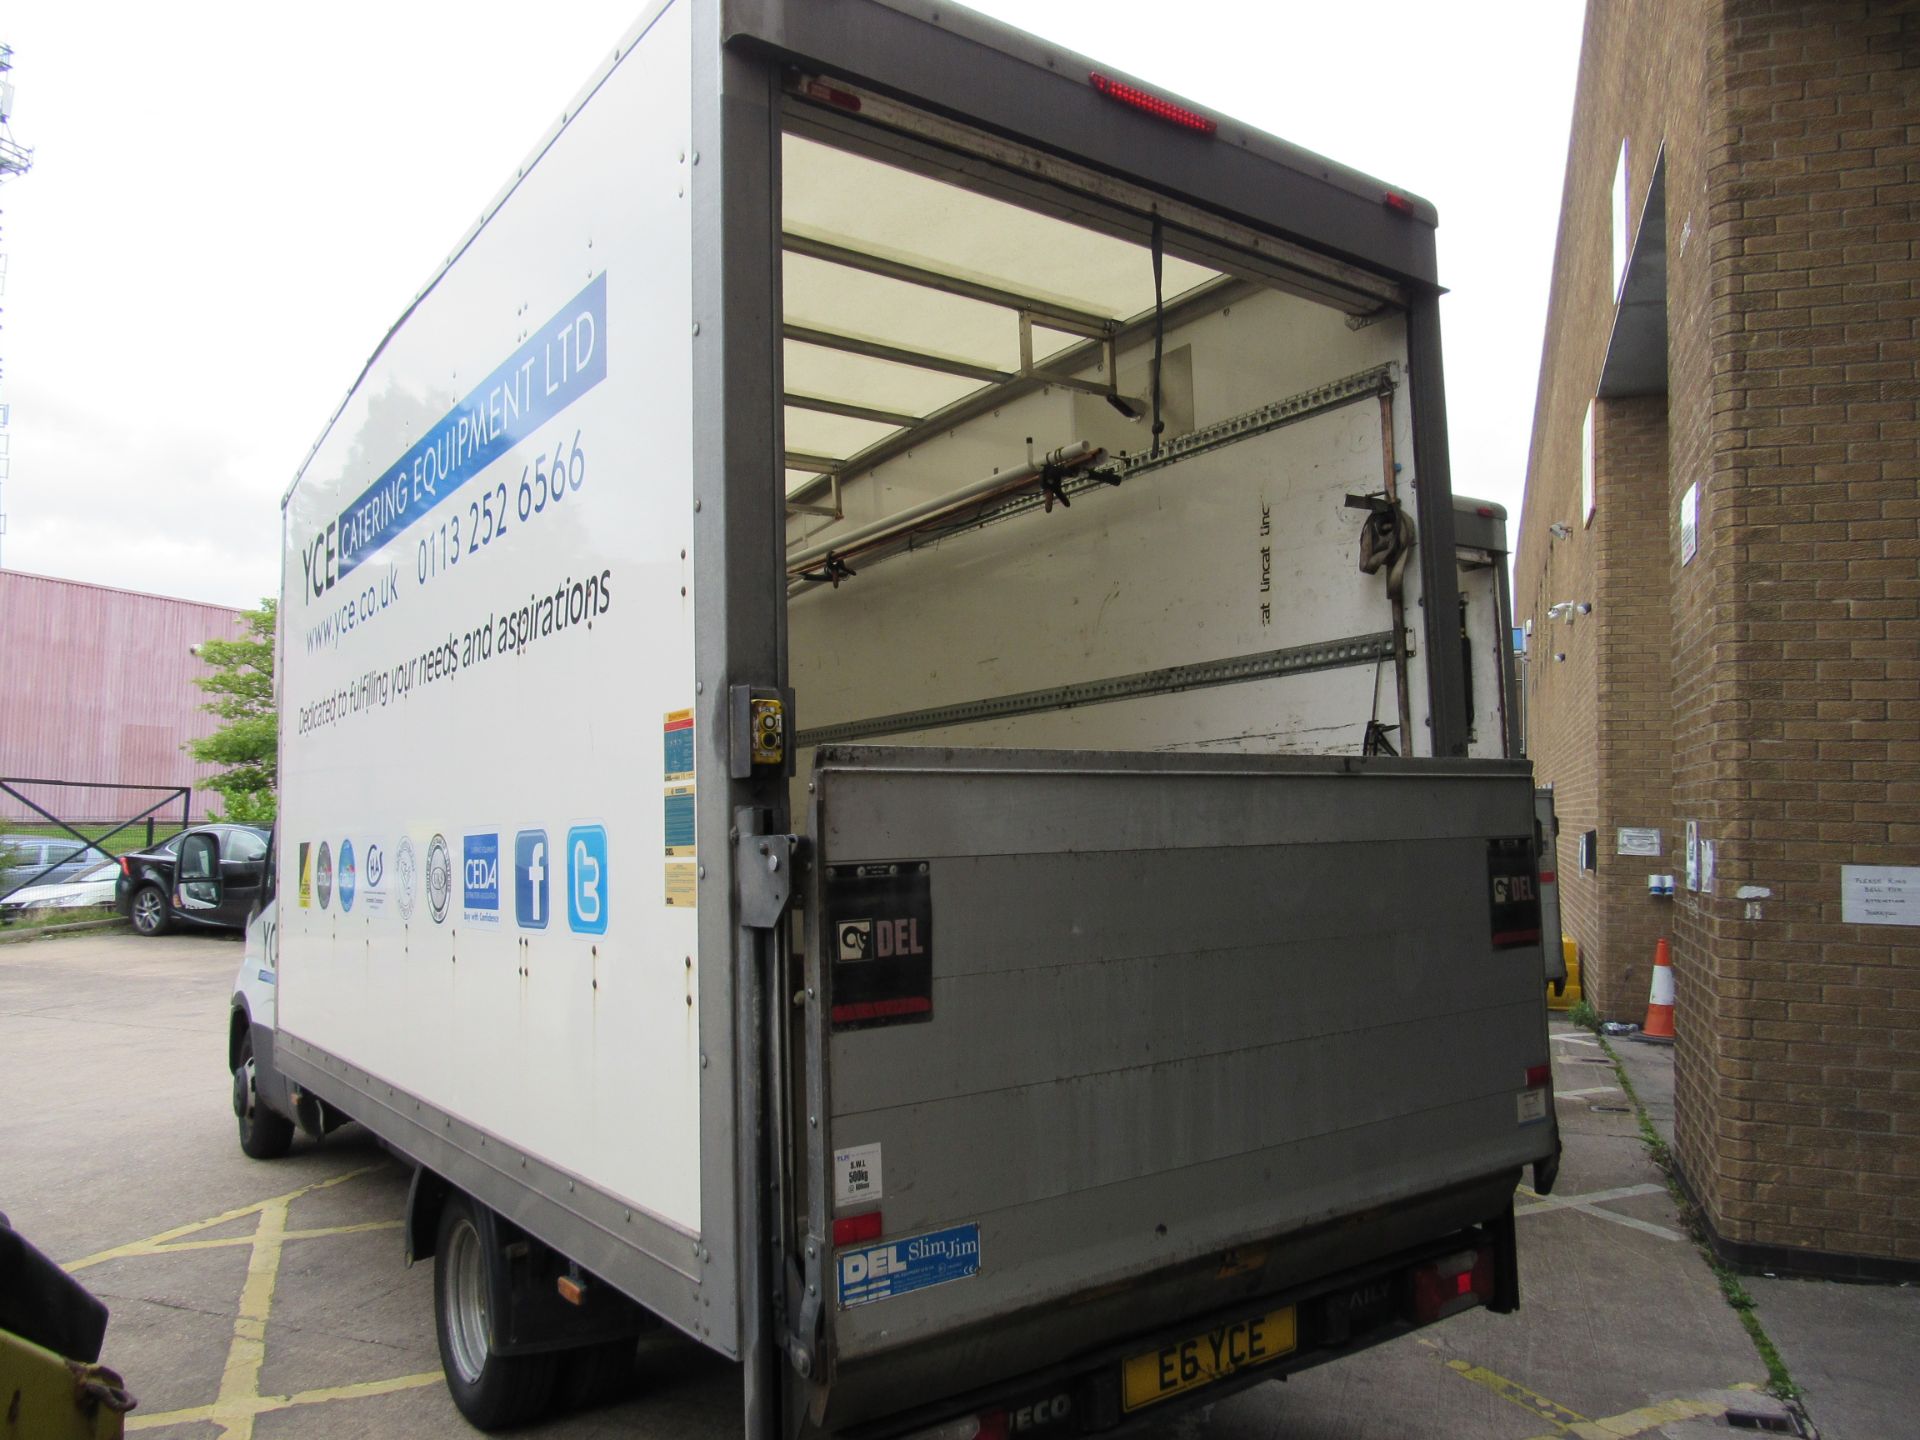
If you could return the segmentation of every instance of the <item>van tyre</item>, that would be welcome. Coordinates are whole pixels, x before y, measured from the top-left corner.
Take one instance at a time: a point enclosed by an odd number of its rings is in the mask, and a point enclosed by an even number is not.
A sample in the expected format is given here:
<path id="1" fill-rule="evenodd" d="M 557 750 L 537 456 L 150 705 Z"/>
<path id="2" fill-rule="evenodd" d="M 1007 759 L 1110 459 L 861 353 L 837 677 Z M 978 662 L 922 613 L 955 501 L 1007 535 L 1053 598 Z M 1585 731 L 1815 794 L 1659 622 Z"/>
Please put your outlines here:
<path id="1" fill-rule="evenodd" d="M 440 1212 L 435 1256 L 435 1312 L 437 1337 L 446 1380 L 456 1407 L 471 1424 L 488 1432 L 524 1423 L 544 1414 L 553 1398 L 560 1357 L 554 1353 L 502 1356 L 491 1350 L 491 1320 L 496 1310 L 494 1283 L 497 1261 L 488 1248 L 496 1242 L 492 1217 L 462 1192 L 449 1192 Z"/>
<path id="2" fill-rule="evenodd" d="M 160 887 L 148 883 L 135 892 L 130 907 L 130 917 L 134 930 L 141 935 L 150 937 L 164 934 L 171 925 L 166 896 Z"/>
<path id="3" fill-rule="evenodd" d="M 598 1343 L 562 1352 L 562 1362 L 557 1395 L 559 1407 L 569 1411 L 595 1409 L 624 1398 L 638 1387 L 638 1342 L 633 1336 L 624 1339 Z"/>
<path id="4" fill-rule="evenodd" d="M 251 1159 L 272 1160 L 285 1157 L 292 1145 L 296 1128 L 291 1120 L 268 1107 L 258 1094 L 257 1071 L 250 1034 L 241 1039 L 233 1081 L 233 1102 L 237 1118 L 241 1148 Z"/>

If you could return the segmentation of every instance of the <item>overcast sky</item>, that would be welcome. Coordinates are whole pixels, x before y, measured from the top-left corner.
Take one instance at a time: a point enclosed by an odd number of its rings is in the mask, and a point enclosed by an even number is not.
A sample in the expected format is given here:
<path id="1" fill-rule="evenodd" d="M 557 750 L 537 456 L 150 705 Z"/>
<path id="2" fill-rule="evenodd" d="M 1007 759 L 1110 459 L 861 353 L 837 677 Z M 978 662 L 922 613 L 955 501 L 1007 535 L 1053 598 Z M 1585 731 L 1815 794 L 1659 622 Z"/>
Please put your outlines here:
<path id="1" fill-rule="evenodd" d="M 330 412 L 386 329 L 640 11 L 642 0 L 569 0 L 533 8 L 484 0 L 339 0 L 326 6 L 13 0 L 0 32 L 15 51 L 14 138 L 36 149 L 33 173 L 0 184 L 7 262 L 0 401 L 11 404 L 11 469 L 0 486 L 5 567 L 229 604 L 250 604 L 278 589 L 278 499 Z M 1579 0 L 1468 4 L 1389 0 L 1343 7 L 1283 0 L 978 0 L 976 7 L 1436 202 L 1455 489 L 1500 501 L 1518 516 L 1584 4 Z"/>

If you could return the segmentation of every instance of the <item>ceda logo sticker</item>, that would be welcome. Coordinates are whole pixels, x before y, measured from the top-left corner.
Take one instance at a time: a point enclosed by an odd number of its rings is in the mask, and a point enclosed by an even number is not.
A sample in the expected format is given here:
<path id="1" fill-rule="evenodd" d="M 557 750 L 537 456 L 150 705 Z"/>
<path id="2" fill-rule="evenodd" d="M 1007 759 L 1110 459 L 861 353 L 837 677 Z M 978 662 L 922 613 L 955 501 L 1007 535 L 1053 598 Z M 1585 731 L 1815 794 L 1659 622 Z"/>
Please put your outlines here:
<path id="1" fill-rule="evenodd" d="M 607 835 L 603 825 L 573 826 L 567 833 L 568 922 L 572 932 L 598 935 L 606 933 L 609 876 Z"/>
<path id="2" fill-rule="evenodd" d="M 463 838 L 463 867 L 462 872 L 463 918 L 470 923 L 498 925 L 499 921 L 499 837 L 497 832 L 465 834 Z"/>

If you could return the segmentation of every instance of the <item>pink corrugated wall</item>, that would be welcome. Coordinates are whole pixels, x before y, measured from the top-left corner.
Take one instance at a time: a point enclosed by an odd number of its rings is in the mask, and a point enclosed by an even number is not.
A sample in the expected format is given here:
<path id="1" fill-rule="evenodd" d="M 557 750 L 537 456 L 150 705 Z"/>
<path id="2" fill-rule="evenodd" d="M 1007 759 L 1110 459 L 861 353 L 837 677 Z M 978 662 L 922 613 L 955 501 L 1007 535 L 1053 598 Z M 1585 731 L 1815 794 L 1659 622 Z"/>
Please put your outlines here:
<path id="1" fill-rule="evenodd" d="M 190 648 L 207 640 L 241 637 L 236 609 L 0 569 L 0 776 L 169 786 L 194 785 L 213 769 L 196 764 L 181 747 L 187 740 L 208 734 L 219 721 L 197 707 L 208 698 L 191 680 L 209 672 Z M 31 799 L 69 820 L 125 819 L 161 797 L 120 790 L 91 791 L 19 786 Z M 0 821 L 37 818 L 14 797 L 0 793 Z M 196 790 L 191 814 L 200 819 L 218 796 Z M 177 803 L 163 813 L 178 817 Z"/>

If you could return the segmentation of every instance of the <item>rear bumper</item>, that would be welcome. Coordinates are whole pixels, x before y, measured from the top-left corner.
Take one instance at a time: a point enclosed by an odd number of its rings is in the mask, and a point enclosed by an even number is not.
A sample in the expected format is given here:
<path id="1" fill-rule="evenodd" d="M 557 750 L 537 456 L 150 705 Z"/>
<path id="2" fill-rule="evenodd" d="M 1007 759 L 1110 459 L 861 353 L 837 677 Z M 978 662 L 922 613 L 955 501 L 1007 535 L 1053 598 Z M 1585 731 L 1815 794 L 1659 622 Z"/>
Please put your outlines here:
<path id="1" fill-rule="evenodd" d="M 1495 1266 L 1494 1294 L 1487 1307 L 1502 1313 L 1518 1308 L 1517 1264 L 1510 1202 L 1504 1212 L 1480 1224 L 1312 1281 L 1110 1343 L 1069 1360 L 907 1412 L 835 1430 L 850 1440 L 894 1440 L 961 1422 L 951 1433 L 963 1434 L 965 1417 L 1003 1415 L 1004 1433 L 1060 1439 L 1083 1435 L 1123 1435 L 1160 1424 L 1186 1408 L 1218 1401 L 1261 1382 L 1282 1378 L 1408 1334 L 1436 1321 L 1416 1316 L 1410 1277 L 1417 1268 L 1467 1248 L 1491 1249 Z M 1287 1352 L 1162 1398 L 1128 1406 L 1125 1372 L 1128 1360 L 1173 1356 L 1183 1343 L 1283 1309 L 1292 1308 L 1296 1339 Z"/>
<path id="2" fill-rule="evenodd" d="M 1437 1254 L 1459 1249 L 1464 1235 L 1490 1233 L 1509 1219 L 1520 1170 L 1516 1167 L 1447 1189 L 1193 1261 L 1069 1301 L 1041 1306 L 837 1367 L 820 1411 L 827 1429 L 862 1438 L 909 1434 L 947 1415 L 975 1413 L 995 1397 L 1027 1395 L 1063 1379 L 1092 1388 L 1079 1400 L 1083 1419 L 1062 1435 L 1110 1429 L 1139 1417 L 1101 1401 L 1101 1387 L 1117 1385 L 1119 1362 L 1174 1335 L 1285 1304 L 1300 1306 L 1299 1345 L 1287 1358 L 1206 1386 L 1193 1397 L 1200 1404 L 1246 1385 L 1318 1364 L 1342 1352 L 1392 1338 L 1411 1326 L 1356 1327 L 1337 1345 L 1309 1314 L 1309 1306 Z M 1160 1417 L 1181 1407 L 1171 1399 L 1144 1412 Z"/>

